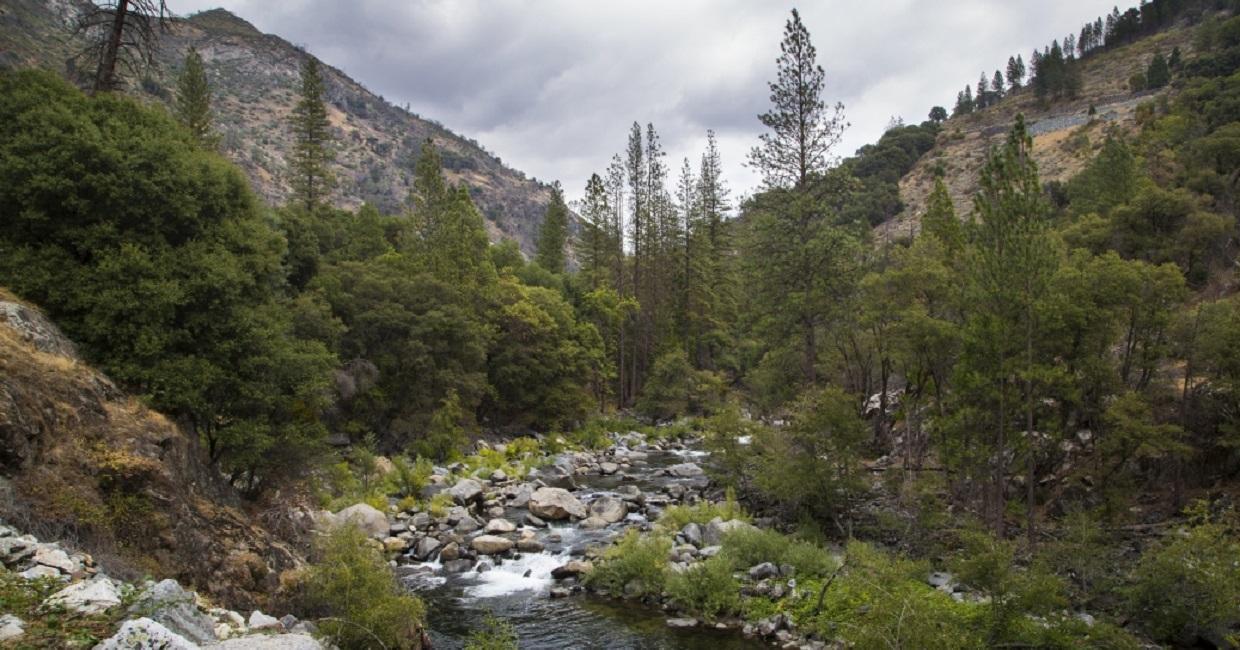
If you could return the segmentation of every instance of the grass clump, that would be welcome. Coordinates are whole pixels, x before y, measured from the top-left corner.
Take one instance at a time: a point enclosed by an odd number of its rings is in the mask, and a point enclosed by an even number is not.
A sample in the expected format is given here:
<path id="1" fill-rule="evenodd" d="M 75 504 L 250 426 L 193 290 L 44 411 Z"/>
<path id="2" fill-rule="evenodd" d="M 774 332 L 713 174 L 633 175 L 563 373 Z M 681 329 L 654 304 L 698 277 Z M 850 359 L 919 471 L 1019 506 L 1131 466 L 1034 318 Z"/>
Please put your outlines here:
<path id="1" fill-rule="evenodd" d="M 739 584 L 733 574 L 731 565 L 723 558 L 715 557 L 695 564 L 680 572 L 673 572 L 667 580 L 667 590 L 673 601 L 679 606 L 708 620 L 713 620 L 720 616 L 733 614 L 740 610 Z"/>
<path id="2" fill-rule="evenodd" d="M 775 531 L 753 528 L 747 528 L 729 532 L 724 536 L 723 547 L 720 557 L 726 558 L 734 569 L 742 570 L 764 562 L 771 562 L 779 566 L 788 565 L 793 567 L 797 577 L 821 578 L 831 575 L 839 566 L 838 561 L 825 549 L 813 543 L 788 536 Z"/>
<path id="3" fill-rule="evenodd" d="M 671 547 L 671 540 L 663 536 L 644 536 L 631 528 L 618 543 L 606 551 L 602 559 L 586 577 L 586 584 L 594 588 L 606 590 L 616 595 L 639 596 L 661 593 L 667 581 L 667 557 Z"/>
<path id="4" fill-rule="evenodd" d="M 425 611 L 421 600 L 401 589 L 388 565 L 362 532 L 354 526 L 342 526 L 319 541 L 316 561 L 309 569 L 302 586 L 305 610 L 317 617 L 320 631 L 335 644 L 343 649 L 383 647 L 394 649 L 418 648 Z"/>
<path id="5" fill-rule="evenodd" d="M 705 501 L 690 505 L 676 505 L 668 507 L 662 514 L 657 524 L 662 531 L 677 532 L 690 523 L 705 525 L 717 517 L 725 521 L 736 519 L 749 523 L 750 517 L 736 499 L 734 492 L 728 489 L 724 502 L 709 502 Z"/>
<path id="6" fill-rule="evenodd" d="M 512 625 L 506 621 L 489 613 L 484 620 L 482 628 L 472 631 L 464 646 L 464 650 L 518 650 L 518 638 Z"/>

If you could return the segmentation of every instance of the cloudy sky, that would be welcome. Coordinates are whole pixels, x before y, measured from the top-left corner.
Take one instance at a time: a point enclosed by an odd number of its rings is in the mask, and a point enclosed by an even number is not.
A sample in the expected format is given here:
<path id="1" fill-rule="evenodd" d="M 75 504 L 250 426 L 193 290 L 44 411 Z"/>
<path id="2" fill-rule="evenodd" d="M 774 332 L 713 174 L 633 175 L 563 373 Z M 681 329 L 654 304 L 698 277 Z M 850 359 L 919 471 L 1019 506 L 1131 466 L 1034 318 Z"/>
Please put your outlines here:
<path id="1" fill-rule="evenodd" d="M 767 81 L 773 77 L 783 25 L 793 4 L 757 0 L 167 0 L 178 15 L 223 6 L 262 29 L 300 45 L 388 99 L 478 141 L 513 166 L 542 180 L 561 180 L 570 198 L 579 197 L 590 172 L 602 172 L 612 155 L 622 150 L 630 124 L 653 122 L 669 154 L 669 166 L 678 171 L 682 157 L 698 160 L 708 128 L 716 130 L 733 194 L 744 194 L 756 185 L 757 176 L 742 163 L 762 128 L 756 118 L 767 106 Z M 828 101 L 843 101 L 850 126 L 838 153 L 845 156 L 878 137 L 893 116 L 919 123 L 935 103 L 949 108 L 957 90 L 1004 65 L 1010 54 L 1022 53 L 1078 30 L 1084 22 L 1110 10 L 1115 0 L 819 0 L 799 5 L 826 74 Z"/>

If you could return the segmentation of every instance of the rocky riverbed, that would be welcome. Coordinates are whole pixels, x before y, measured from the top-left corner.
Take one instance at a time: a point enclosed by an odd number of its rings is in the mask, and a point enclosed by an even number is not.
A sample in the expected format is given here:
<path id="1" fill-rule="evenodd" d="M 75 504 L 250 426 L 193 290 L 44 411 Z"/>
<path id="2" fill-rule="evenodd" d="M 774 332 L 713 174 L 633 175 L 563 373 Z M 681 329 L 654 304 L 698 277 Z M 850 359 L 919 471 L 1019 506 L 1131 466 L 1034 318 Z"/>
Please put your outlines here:
<path id="1" fill-rule="evenodd" d="M 765 645 L 742 636 L 737 629 L 690 625 L 657 608 L 587 593 L 580 581 L 599 554 L 630 527 L 648 531 L 666 507 L 703 500 L 709 482 L 701 465 L 706 456 L 692 441 L 648 441 L 640 433 L 613 435 L 614 444 L 599 452 L 561 452 L 520 480 L 501 473 L 459 478 L 460 467 L 439 468 L 426 496 L 441 492 L 451 496 L 452 505 L 437 515 L 422 509 L 385 514 L 360 504 L 330 516 L 334 520 L 349 519 L 363 526 L 391 551 L 403 584 L 427 600 L 430 634 L 436 648 L 460 647 L 471 630 L 478 628 L 489 613 L 512 623 L 524 648 L 751 648 Z"/>

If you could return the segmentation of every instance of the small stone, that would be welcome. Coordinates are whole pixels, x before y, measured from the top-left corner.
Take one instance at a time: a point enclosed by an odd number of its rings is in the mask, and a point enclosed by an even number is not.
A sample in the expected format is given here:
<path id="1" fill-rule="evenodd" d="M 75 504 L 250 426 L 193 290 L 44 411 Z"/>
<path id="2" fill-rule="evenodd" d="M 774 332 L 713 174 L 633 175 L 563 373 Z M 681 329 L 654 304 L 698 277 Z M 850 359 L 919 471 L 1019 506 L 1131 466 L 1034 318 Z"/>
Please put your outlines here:
<path id="1" fill-rule="evenodd" d="M 546 522 L 537 516 L 532 514 L 527 514 L 525 518 L 525 524 L 538 528 L 544 528 L 548 525 Z"/>
<path id="2" fill-rule="evenodd" d="M 571 560 L 567 563 L 552 570 L 551 575 L 553 579 L 560 580 L 573 577 L 578 577 L 592 570 L 594 565 L 591 562 L 583 560 Z"/>
<path id="3" fill-rule="evenodd" d="M 517 549 L 522 552 L 531 553 L 536 553 L 544 551 L 544 545 L 536 539 L 531 537 L 518 540 L 517 545 Z"/>
<path id="4" fill-rule="evenodd" d="M 251 614 L 247 622 L 249 630 L 267 630 L 271 629 L 278 630 L 282 630 L 283 626 L 279 619 L 263 613 L 259 610 L 254 610 Z"/>
<path id="5" fill-rule="evenodd" d="M 75 583 L 57 592 L 48 598 L 45 603 L 51 606 L 62 606 L 72 611 L 85 614 L 98 614 L 120 604 L 120 594 L 118 586 L 109 578 L 105 576 L 98 576 L 92 580 Z"/>
<path id="6" fill-rule="evenodd" d="M 568 587 L 557 586 L 551 588 L 549 592 L 550 598 L 554 599 L 565 598 L 571 596 L 571 591 Z"/>
<path id="7" fill-rule="evenodd" d="M 586 530 L 596 530 L 608 527 L 608 522 L 603 518 L 596 516 L 591 516 L 579 522 L 579 527 Z"/>
<path id="8" fill-rule="evenodd" d="M 764 562 L 749 568 L 748 574 L 751 579 L 756 581 L 776 577 L 780 574 L 777 566 L 770 562 Z"/>
<path id="9" fill-rule="evenodd" d="M 619 465 L 613 462 L 602 462 L 599 467 L 600 474 L 605 476 L 615 474 L 619 469 Z"/>
<path id="10" fill-rule="evenodd" d="M 129 650 L 149 648 L 157 648 L 161 650 L 198 650 L 199 646 L 150 618 L 142 617 L 137 619 L 126 621 L 114 635 L 94 647 L 94 650 Z"/>
<path id="11" fill-rule="evenodd" d="M 682 528 L 681 533 L 687 543 L 699 547 L 703 544 L 702 532 L 699 525 L 691 522 Z"/>
<path id="12" fill-rule="evenodd" d="M 666 625 L 671 628 L 680 629 L 685 629 L 697 627 L 699 625 L 699 621 L 694 618 L 689 618 L 670 618 L 666 620 Z"/>
<path id="13" fill-rule="evenodd" d="M 450 562 L 460 558 L 460 546 L 455 542 L 451 542 L 444 546 L 439 557 L 442 562 Z M 439 544 L 438 540 L 433 540 L 437 546 Z"/>
<path id="14" fill-rule="evenodd" d="M 618 498 L 609 496 L 603 496 L 591 502 L 588 509 L 590 515 L 598 517 L 609 523 L 615 523 L 624 519 L 628 512 L 628 508 L 624 501 Z"/>
<path id="15" fill-rule="evenodd" d="M 439 548 L 441 544 L 440 540 L 429 536 L 423 538 L 416 543 L 413 553 L 415 558 L 421 561 L 429 560 L 435 550 Z M 454 558 L 443 558 L 446 559 L 456 559 Z"/>
<path id="16" fill-rule="evenodd" d="M 23 571 L 18 574 L 23 578 L 27 580 L 36 580 L 42 578 L 50 578 L 65 581 L 69 580 L 69 576 L 55 568 L 48 566 L 36 564 L 30 568 Z"/>
<path id="17" fill-rule="evenodd" d="M 448 494 L 452 497 L 455 502 L 462 505 L 466 505 L 482 499 L 482 485 L 477 481 L 473 479 L 460 479 L 453 487 L 448 490 Z"/>

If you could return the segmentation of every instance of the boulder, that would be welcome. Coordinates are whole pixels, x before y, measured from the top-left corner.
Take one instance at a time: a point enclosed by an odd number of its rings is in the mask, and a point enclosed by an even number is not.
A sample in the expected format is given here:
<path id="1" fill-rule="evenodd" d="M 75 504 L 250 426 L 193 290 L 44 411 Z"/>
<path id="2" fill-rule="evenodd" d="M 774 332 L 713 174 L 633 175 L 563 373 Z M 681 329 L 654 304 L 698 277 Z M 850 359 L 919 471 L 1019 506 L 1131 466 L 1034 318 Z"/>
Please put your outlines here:
<path id="1" fill-rule="evenodd" d="M 753 529 L 753 526 L 743 521 L 735 519 L 724 521 L 717 517 L 707 524 L 703 530 L 703 542 L 707 545 L 717 545 L 721 544 L 725 535 L 730 532 L 738 530 Z"/>
<path id="2" fill-rule="evenodd" d="M 54 567 L 37 564 L 17 574 L 27 580 L 34 580 L 42 578 L 47 578 L 58 579 L 62 581 L 68 581 L 70 577 Z"/>
<path id="3" fill-rule="evenodd" d="M 680 532 L 681 535 L 687 543 L 691 544 L 697 547 L 701 547 L 703 543 L 703 535 L 700 526 L 694 522 L 690 522 L 684 526 Z"/>
<path id="4" fill-rule="evenodd" d="M 24 635 L 24 631 L 25 622 L 21 619 L 11 614 L 0 615 L 0 642 L 8 641 L 17 639 Z"/>
<path id="5" fill-rule="evenodd" d="M 611 475 L 619 471 L 619 464 L 612 462 L 602 462 L 599 466 L 599 472 L 603 475 Z"/>
<path id="6" fill-rule="evenodd" d="M 389 525 L 386 515 L 370 505 L 363 503 L 359 503 L 343 509 L 336 513 L 333 518 L 337 526 L 352 523 L 370 537 L 381 539 L 387 536 L 389 529 Z"/>
<path id="7" fill-rule="evenodd" d="M 615 523 L 624 519 L 628 512 L 625 502 L 618 498 L 609 496 L 603 496 L 590 503 L 588 510 L 591 516 L 599 517 L 609 523 Z"/>
<path id="8" fill-rule="evenodd" d="M 570 518 L 585 518 L 587 514 L 586 508 L 579 500 L 566 490 L 562 488 L 542 487 L 534 491 L 530 498 L 528 506 L 531 513 L 540 518 L 554 520 L 562 520 Z"/>
<path id="9" fill-rule="evenodd" d="M 509 533 L 516 530 L 516 525 L 505 519 L 497 518 L 489 521 L 484 528 L 484 532 L 488 534 L 496 534 Z"/>
<path id="10" fill-rule="evenodd" d="M 64 551 L 53 546 L 40 546 L 35 552 L 33 558 L 33 563 L 52 568 L 66 574 L 72 574 L 81 571 L 82 568 L 80 563 L 72 558 Z"/>
<path id="11" fill-rule="evenodd" d="M 672 476 L 682 478 L 688 478 L 702 476 L 704 472 L 701 467 L 694 463 L 687 462 L 667 467 L 667 473 Z"/>
<path id="12" fill-rule="evenodd" d="M 444 546 L 440 553 L 439 559 L 444 563 L 460 559 L 460 545 L 456 542 L 450 542 Z"/>
<path id="13" fill-rule="evenodd" d="M 203 650 L 324 650 L 324 646 L 310 634 L 281 634 L 279 635 L 256 635 L 234 638 L 216 645 L 206 646 Z"/>
<path id="14" fill-rule="evenodd" d="M 779 570 L 777 566 L 770 562 L 763 562 L 748 569 L 748 575 L 751 580 L 762 580 L 779 576 Z"/>
<path id="15" fill-rule="evenodd" d="M 260 630 L 272 630 L 283 631 L 283 625 L 280 620 L 272 616 L 266 614 L 259 610 L 253 610 L 247 621 L 247 627 L 251 630 L 255 631 Z"/>
<path id="16" fill-rule="evenodd" d="M 79 582 L 68 586 L 52 595 L 44 603 L 53 606 L 60 606 L 72 611 L 88 615 L 101 613 L 120 604 L 121 596 L 118 585 L 106 576 L 100 575 L 91 580 Z"/>
<path id="17" fill-rule="evenodd" d="M 197 607 L 193 593 L 185 590 L 176 580 L 166 579 L 151 586 L 141 593 L 129 610 L 131 614 L 141 613 L 172 631 L 195 643 L 202 644 L 215 642 L 217 638 L 213 619 Z"/>
<path id="18" fill-rule="evenodd" d="M 440 540 L 432 537 L 424 537 L 415 544 L 413 554 L 416 559 L 423 561 L 429 560 L 435 550 L 441 546 Z M 447 559 L 455 559 L 453 558 L 444 558 Z"/>
<path id="19" fill-rule="evenodd" d="M 547 523 L 538 517 L 532 514 L 527 514 L 525 518 L 525 523 L 530 526 L 537 528 L 545 528 L 547 525 Z"/>
<path id="20" fill-rule="evenodd" d="M 408 548 L 408 542 L 402 538 L 396 537 L 388 537 L 383 540 L 384 549 L 386 552 L 397 553 L 404 551 Z"/>
<path id="21" fill-rule="evenodd" d="M 506 538 L 493 535 L 482 535 L 475 538 L 471 541 L 471 547 L 480 554 L 489 555 L 497 554 L 506 552 L 513 548 L 514 544 L 512 540 Z"/>
<path id="22" fill-rule="evenodd" d="M 530 498 L 536 487 L 530 483 L 523 483 L 518 486 L 507 493 L 508 497 L 507 505 L 510 507 L 522 508 L 527 506 Z"/>
<path id="23" fill-rule="evenodd" d="M 530 537 L 518 540 L 517 545 L 517 549 L 522 552 L 533 553 L 544 551 L 544 545 L 535 538 Z"/>
<path id="24" fill-rule="evenodd" d="M 149 618 L 142 617 L 125 622 L 114 635 L 95 646 L 93 650 L 199 650 L 199 645 L 174 632 L 158 622 Z"/>
<path id="25" fill-rule="evenodd" d="M 586 530 L 597 530 L 605 528 L 609 525 L 607 521 L 600 517 L 591 515 L 579 523 L 579 527 Z"/>
<path id="26" fill-rule="evenodd" d="M 476 480 L 466 478 L 458 481 L 448 492 L 455 502 L 462 505 L 467 505 L 472 503 L 481 499 L 482 495 L 482 484 Z"/>
<path id="27" fill-rule="evenodd" d="M 502 469 L 498 469 L 491 473 L 489 480 L 493 483 L 502 483 L 508 480 L 508 476 Z"/>
<path id="28" fill-rule="evenodd" d="M 561 580 L 572 577 L 578 577 L 592 570 L 593 566 L 591 562 L 582 560 L 571 560 L 565 564 L 552 570 L 551 575 L 555 580 Z"/>
<path id="29" fill-rule="evenodd" d="M 466 516 L 459 520 L 454 528 L 457 533 L 466 534 L 479 530 L 482 526 L 478 521 L 471 516 Z"/>

